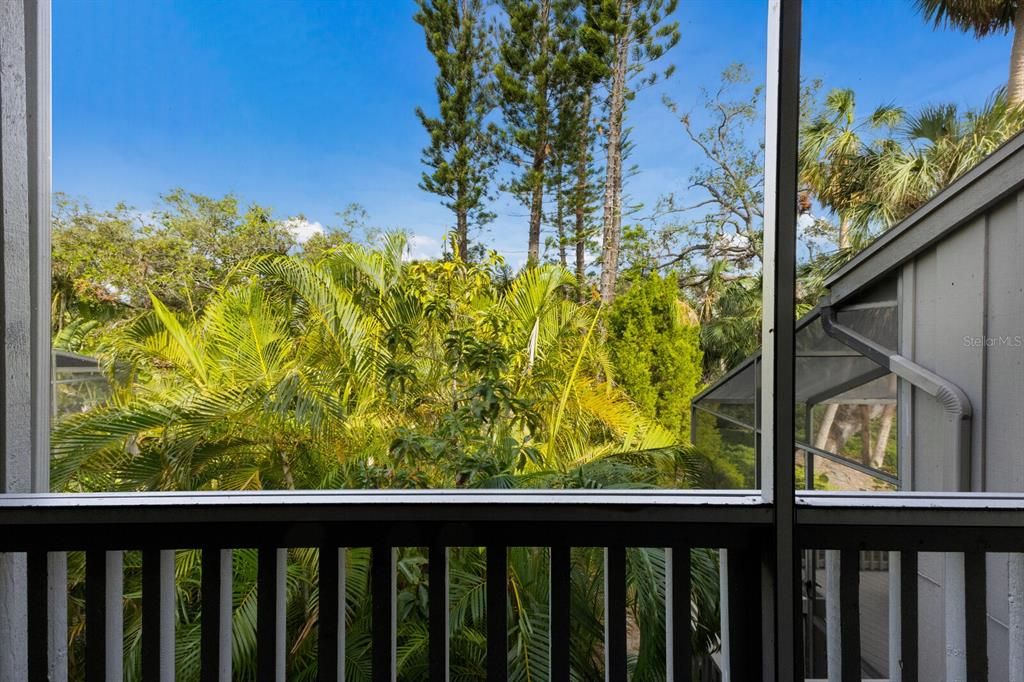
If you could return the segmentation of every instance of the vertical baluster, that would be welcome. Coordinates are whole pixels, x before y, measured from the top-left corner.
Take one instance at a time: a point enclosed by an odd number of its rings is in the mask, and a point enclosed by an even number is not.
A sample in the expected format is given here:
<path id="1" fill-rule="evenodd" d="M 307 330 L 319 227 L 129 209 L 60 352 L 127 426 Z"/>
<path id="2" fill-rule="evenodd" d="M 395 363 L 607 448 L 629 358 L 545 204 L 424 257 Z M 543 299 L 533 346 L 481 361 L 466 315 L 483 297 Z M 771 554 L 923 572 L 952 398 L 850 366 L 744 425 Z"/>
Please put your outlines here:
<path id="1" fill-rule="evenodd" d="M 48 637 L 49 643 L 48 660 L 49 682 L 66 682 L 68 678 L 67 656 L 68 652 L 68 627 L 67 552 L 49 552 L 48 557 L 48 582 L 49 586 L 48 603 Z"/>
<path id="2" fill-rule="evenodd" d="M 27 554 L 28 630 L 28 673 L 30 682 L 49 682 L 48 622 L 49 609 L 48 600 L 48 576 L 47 555 L 46 551 L 35 551 Z"/>
<path id="3" fill-rule="evenodd" d="M 201 628 L 200 637 L 201 679 L 205 682 L 220 682 L 220 604 L 221 554 L 219 549 L 207 547 L 202 550 L 201 581 Z"/>
<path id="4" fill-rule="evenodd" d="M 1009 675 L 1012 680 L 1024 679 L 1024 554 L 1018 553 L 1010 553 L 1008 559 L 1009 615 L 1008 623 L 1009 627 Z"/>
<path id="5" fill-rule="evenodd" d="M 986 566 L 986 556 L 984 552 L 966 552 L 964 558 L 965 591 L 964 589 L 967 679 L 984 681 L 988 679 L 987 640 Z"/>
<path id="6" fill-rule="evenodd" d="M 504 682 L 507 678 L 508 639 L 507 634 L 507 548 L 503 546 L 487 546 L 486 551 L 487 645 L 487 682 Z"/>
<path id="7" fill-rule="evenodd" d="M 900 553 L 900 626 L 901 682 L 917 682 L 918 678 L 918 556 L 916 552 L 904 551 Z"/>
<path id="8" fill-rule="evenodd" d="M 550 551 L 550 670 L 550 679 L 554 682 L 565 682 L 569 681 L 570 667 L 569 651 L 570 645 L 571 562 L 571 548 L 567 546 L 553 546 Z"/>
<path id="9" fill-rule="evenodd" d="M 340 594 L 339 565 L 340 558 L 338 549 L 330 546 L 322 546 L 319 550 L 319 563 L 318 578 L 319 582 L 318 663 L 318 681 L 323 682 L 339 682 L 339 620 L 344 612 L 339 609 Z"/>
<path id="10" fill-rule="evenodd" d="M 626 680 L 626 554 L 623 546 L 605 548 L 605 679 L 611 682 Z"/>
<path id="11" fill-rule="evenodd" d="M 173 682 L 174 675 L 174 553 L 155 549 L 143 550 L 142 600 L 142 679 L 164 682 Z"/>
<path id="12" fill-rule="evenodd" d="M 759 554 L 754 551 L 732 548 L 721 553 L 721 561 L 725 562 L 725 588 L 722 592 L 722 611 L 727 614 L 726 631 L 728 639 L 728 656 L 727 663 L 731 680 L 754 680 L 762 677 L 762 630 L 761 559 Z"/>
<path id="13" fill-rule="evenodd" d="M 839 590 L 841 648 L 841 679 L 845 682 L 860 682 L 861 675 L 859 582 L 860 553 L 856 550 L 842 550 L 840 553 Z"/>
<path id="14" fill-rule="evenodd" d="M 206 682 L 231 682 L 231 648 L 233 601 L 232 550 L 223 550 L 213 547 L 206 547 L 202 553 L 201 602 L 202 615 L 201 624 L 201 681 Z"/>
<path id="15" fill-rule="evenodd" d="M 899 578 L 900 572 L 900 552 L 896 551 L 887 552 L 886 566 L 888 582 L 888 678 L 891 682 L 900 682 L 902 678 L 900 671 L 900 662 L 902 655 L 900 643 L 900 621 L 901 587 Z"/>
<path id="16" fill-rule="evenodd" d="M 347 563 L 348 553 L 347 548 L 337 548 L 338 562 L 338 581 L 339 607 L 337 640 L 336 644 L 338 653 L 338 682 L 345 682 L 345 675 L 347 623 Z"/>
<path id="17" fill-rule="evenodd" d="M 107 586 L 106 587 L 106 606 L 105 613 L 106 651 L 105 655 L 107 676 L 110 680 L 123 680 L 123 652 L 124 620 L 123 597 L 123 551 L 109 551 L 105 553 Z"/>
<path id="18" fill-rule="evenodd" d="M 257 679 L 261 682 L 277 682 L 278 660 L 278 620 L 285 615 L 277 611 L 279 603 L 277 598 L 279 551 L 273 547 L 263 547 L 258 550 L 257 600 Z"/>
<path id="19" fill-rule="evenodd" d="M 429 679 L 435 682 L 447 682 L 449 666 L 449 632 L 448 612 L 449 608 L 448 569 L 448 549 L 443 545 L 436 544 L 429 549 L 428 577 L 429 581 Z"/>
<path id="20" fill-rule="evenodd" d="M 690 548 L 683 546 L 676 546 L 666 549 L 666 624 L 667 652 L 666 670 L 668 682 L 690 682 L 692 676 L 691 603 L 691 561 Z"/>
<path id="21" fill-rule="evenodd" d="M 829 682 L 838 682 L 841 678 L 842 644 L 841 618 L 840 551 L 832 549 L 824 551 L 825 564 L 826 664 Z"/>
<path id="22" fill-rule="evenodd" d="M 276 649 L 276 659 L 275 676 L 277 682 L 285 682 L 286 672 L 286 621 L 287 605 L 286 601 L 287 591 L 287 566 L 288 552 L 287 548 L 278 548 L 275 578 L 275 587 L 274 596 L 277 602 L 276 606 L 277 618 L 275 622 L 275 633 L 274 642 Z"/>
<path id="23" fill-rule="evenodd" d="M 372 630 L 372 678 L 374 682 L 391 682 L 394 678 L 394 555 L 392 547 L 381 545 L 371 548 Z"/>
<path id="24" fill-rule="evenodd" d="M 161 679 L 160 668 L 160 600 L 160 549 L 142 551 L 142 679 L 157 680 Z"/>
<path id="25" fill-rule="evenodd" d="M 815 677 L 816 624 L 815 619 L 815 610 L 817 602 L 817 551 L 813 549 L 804 549 L 803 554 L 803 593 L 805 618 L 804 619 L 804 672 L 806 677 Z"/>
<path id="26" fill-rule="evenodd" d="M 967 645 L 967 636 L 964 617 L 964 598 L 966 593 L 964 555 L 959 552 L 945 552 L 943 558 L 944 567 L 942 588 L 944 596 L 943 603 L 945 627 L 944 643 L 945 655 L 945 672 L 948 680 L 968 680 L 966 653 Z"/>
<path id="27" fill-rule="evenodd" d="M 722 679 L 728 681 L 731 677 L 731 664 L 732 658 L 730 604 L 732 603 L 729 594 L 728 558 L 729 550 L 725 548 L 718 548 L 719 608 L 720 652 L 721 657 Z"/>
<path id="28" fill-rule="evenodd" d="M 86 657 L 85 663 L 86 679 L 89 682 L 105 682 L 107 674 L 106 665 L 106 643 L 107 571 L 106 552 L 99 550 L 87 551 L 86 558 Z"/>

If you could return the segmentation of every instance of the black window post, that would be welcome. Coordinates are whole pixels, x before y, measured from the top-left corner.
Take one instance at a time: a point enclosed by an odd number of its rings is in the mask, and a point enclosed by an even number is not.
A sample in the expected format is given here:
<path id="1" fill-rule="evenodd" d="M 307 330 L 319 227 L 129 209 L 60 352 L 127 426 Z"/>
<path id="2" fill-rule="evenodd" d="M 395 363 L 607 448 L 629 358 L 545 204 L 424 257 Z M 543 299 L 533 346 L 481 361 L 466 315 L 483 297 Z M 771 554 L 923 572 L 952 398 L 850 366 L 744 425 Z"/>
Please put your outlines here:
<path id="1" fill-rule="evenodd" d="M 788 682 L 801 678 L 801 620 L 798 555 L 795 542 L 794 401 L 795 272 L 797 207 L 797 164 L 799 125 L 801 0 L 769 0 L 766 99 L 764 249 L 763 258 L 762 397 L 761 483 L 764 499 L 773 505 L 774 516 L 773 533 L 763 557 L 763 679 Z"/>

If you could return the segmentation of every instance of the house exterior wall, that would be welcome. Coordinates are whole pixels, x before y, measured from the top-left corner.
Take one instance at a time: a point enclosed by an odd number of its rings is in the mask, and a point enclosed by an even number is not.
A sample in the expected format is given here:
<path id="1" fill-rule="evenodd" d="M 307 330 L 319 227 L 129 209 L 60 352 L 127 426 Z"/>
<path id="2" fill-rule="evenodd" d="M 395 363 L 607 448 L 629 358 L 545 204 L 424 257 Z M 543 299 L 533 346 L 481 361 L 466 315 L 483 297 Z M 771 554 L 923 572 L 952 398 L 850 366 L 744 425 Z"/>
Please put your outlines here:
<path id="1" fill-rule="evenodd" d="M 970 399 L 972 411 L 970 491 L 1024 491 L 1024 258 L 1024 191 L 1008 195 L 900 267 L 900 354 L 956 383 Z M 957 467 L 942 406 L 929 396 L 905 384 L 901 388 L 900 434 L 902 473 L 909 489 L 924 491 L 958 490 Z M 920 593 L 921 679 L 945 679 L 944 603 L 945 563 L 942 555 L 924 554 L 920 558 Z M 990 680 L 1008 680 L 1007 555 L 988 556 Z"/>

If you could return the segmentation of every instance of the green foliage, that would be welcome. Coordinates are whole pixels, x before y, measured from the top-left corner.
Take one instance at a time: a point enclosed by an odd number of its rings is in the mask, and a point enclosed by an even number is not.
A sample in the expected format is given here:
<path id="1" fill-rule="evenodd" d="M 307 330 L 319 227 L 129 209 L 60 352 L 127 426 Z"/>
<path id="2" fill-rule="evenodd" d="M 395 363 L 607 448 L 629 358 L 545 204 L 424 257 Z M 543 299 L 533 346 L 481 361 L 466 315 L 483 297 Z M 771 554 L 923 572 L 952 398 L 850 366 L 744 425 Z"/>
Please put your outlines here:
<path id="1" fill-rule="evenodd" d="M 100 346 L 117 325 L 151 307 L 151 292 L 171 311 L 197 314 L 232 269 L 254 256 L 286 253 L 299 246 L 286 221 L 272 219 L 270 209 L 253 203 L 245 209 L 232 194 L 217 199 L 177 189 L 162 196 L 157 209 L 146 214 L 123 204 L 101 212 L 58 193 L 52 222 L 52 315 L 55 334 L 80 317 L 101 323 L 89 335 L 78 339 L 77 349 L 90 350 Z"/>
<path id="2" fill-rule="evenodd" d="M 931 22 L 937 27 L 948 25 L 960 30 L 973 32 L 978 38 L 991 34 L 1007 33 L 1013 30 L 1015 17 L 1020 3 L 1016 0 L 915 0 L 915 5 L 927 21 Z"/>
<path id="3" fill-rule="evenodd" d="M 698 409 L 695 413 L 696 422 L 693 427 L 695 435 L 695 457 L 699 467 L 701 487 L 711 489 L 748 489 L 756 487 L 756 478 L 755 474 L 756 458 L 752 431 L 741 429 L 729 424 L 722 428 L 717 417 L 711 413 Z"/>
<path id="4" fill-rule="evenodd" d="M 1005 90 L 998 90 L 980 107 L 964 110 L 952 104 L 927 106 L 907 118 L 894 137 L 877 142 L 874 150 L 868 155 L 875 191 L 867 208 L 871 216 L 886 228 L 908 215 L 942 189 L 972 168 L 1024 127 L 1024 109 L 1009 103 Z"/>
<path id="5" fill-rule="evenodd" d="M 678 486 L 693 484 L 693 463 L 678 437 L 639 409 L 614 382 L 614 370 L 597 332 L 601 311 L 565 298 L 576 282 L 566 270 L 552 265 L 527 269 L 509 281 L 501 259 L 408 262 L 404 237 L 386 234 L 377 248 L 347 243 L 314 259 L 298 255 L 261 256 L 237 265 L 197 312 L 173 310 L 156 295 L 132 320 L 113 329 L 105 350 L 109 362 L 128 367 L 114 397 L 99 407 L 64 419 L 53 434 L 53 488 L 60 490 L 203 490 L 297 488 L 548 487 L 569 488 Z M 510 658 L 514 679 L 545 679 L 547 660 L 547 582 L 544 549 L 515 549 L 510 554 Z M 479 549 L 451 550 L 454 677 L 478 680 L 485 658 L 484 565 Z M 316 550 L 289 551 L 288 609 L 289 675 L 306 680 L 315 670 Z M 656 643 L 664 626 L 660 596 L 665 575 L 662 549 L 631 552 L 630 605 L 645 642 L 635 663 L 638 679 L 650 679 L 665 654 Z M 404 549 L 399 561 L 399 663 L 402 674 L 415 678 L 426 668 L 425 555 Z M 600 616 L 600 561 L 587 553 L 574 560 L 574 664 L 583 678 L 599 675 Z M 351 679 L 365 679 L 369 666 L 370 614 L 365 552 L 349 553 L 348 667 Z M 199 575 L 194 551 L 179 553 L 178 664 L 182 679 L 195 679 Z M 235 659 L 240 679 L 253 673 L 255 553 L 235 553 Z M 715 556 L 709 552 L 695 552 L 695 647 L 705 654 L 717 646 Z M 126 564 L 127 676 L 138 680 L 140 567 L 132 558 Z M 82 565 L 72 563 L 72 669 L 80 670 Z"/>
<path id="6" fill-rule="evenodd" d="M 882 105 L 862 119 L 856 116 L 856 97 L 851 89 L 834 89 L 826 95 L 822 109 L 802 126 L 799 155 L 801 184 L 826 208 L 835 213 L 839 221 L 837 248 L 846 249 L 850 247 L 850 231 L 852 227 L 864 228 L 871 215 L 863 210 L 870 202 L 875 180 L 872 176 L 872 140 L 864 134 L 877 136 L 890 132 L 904 120 L 904 110 L 891 105 Z"/>
<path id="7" fill-rule="evenodd" d="M 700 348 L 700 329 L 692 310 L 678 298 L 678 288 L 675 279 L 654 274 L 645 279 L 635 282 L 629 290 L 616 299 L 608 316 L 608 345 L 619 383 L 646 414 L 656 419 L 685 443 L 689 439 L 690 425 L 689 405 L 702 377 L 702 352 Z"/>
<path id="8" fill-rule="evenodd" d="M 617 65 L 626 70 L 625 77 L 629 80 L 638 79 L 632 90 L 652 84 L 661 78 L 668 78 L 675 69 L 670 65 L 662 72 L 654 72 L 643 75 L 650 65 L 663 57 L 678 44 L 680 38 L 679 23 L 672 19 L 678 5 L 677 0 L 638 0 L 630 2 L 618 2 L 606 0 L 586 0 L 585 22 L 583 30 L 583 41 L 593 58 L 588 61 L 590 70 L 612 76 L 620 57 L 619 50 L 626 50 L 626 61 Z"/>

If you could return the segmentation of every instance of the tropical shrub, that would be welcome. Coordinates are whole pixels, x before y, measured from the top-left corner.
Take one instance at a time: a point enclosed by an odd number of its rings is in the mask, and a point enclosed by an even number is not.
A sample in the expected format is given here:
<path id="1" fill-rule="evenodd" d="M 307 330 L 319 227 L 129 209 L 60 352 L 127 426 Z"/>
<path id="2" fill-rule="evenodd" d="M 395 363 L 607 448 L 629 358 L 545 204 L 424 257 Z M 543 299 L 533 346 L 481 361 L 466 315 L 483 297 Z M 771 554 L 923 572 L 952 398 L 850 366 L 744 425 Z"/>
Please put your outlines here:
<path id="1" fill-rule="evenodd" d="M 53 487 L 57 490 L 219 490 L 349 488 L 651 487 L 694 483 L 689 451 L 679 444 L 679 424 L 667 429 L 620 388 L 601 336 L 601 309 L 567 299 L 576 282 L 558 266 L 530 268 L 509 280 L 497 255 L 477 264 L 458 260 L 409 262 L 401 235 L 388 235 L 378 247 L 350 244 L 325 251 L 319 259 L 293 255 L 262 256 L 240 263 L 215 289 L 200 312 L 176 311 L 152 294 L 149 309 L 111 331 L 101 354 L 118 367 L 113 397 L 100 407 L 62 420 L 54 434 Z M 510 552 L 508 604 L 512 679 L 547 679 L 547 598 L 546 549 L 517 547 Z M 479 548 L 452 548 L 450 566 L 453 679 L 480 679 L 485 659 L 484 558 Z M 637 548 L 629 554 L 630 617 L 640 633 L 633 663 L 637 679 L 655 679 L 664 660 L 664 551 Z M 290 678 L 311 679 L 315 674 L 317 604 L 316 549 L 289 550 L 287 623 Z M 601 561 L 598 551 L 577 550 L 573 559 L 573 665 L 582 680 L 601 675 Z M 399 665 L 402 676 L 415 680 L 426 666 L 426 553 L 407 547 L 398 557 Z M 347 663 L 351 680 L 368 675 L 370 635 L 367 550 L 354 548 L 348 555 Z M 255 657 L 255 552 L 235 551 L 234 653 L 238 678 L 252 677 Z M 178 552 L 178 669 L 182 680 L 197 676 L 199 566 L 196 552 Z M 709 653 L 717 643 L 717 562 L 712 552 L 694 551 L 695 650 Z M 140 573 L 137 559 L 126 554 L 126 671 L 138 679 Z M 73 635 L 81 636 L 82 561 L 71 561 Z M 80 640 L 73 641 L 71 669 L 81 672 Z M 701 361 L 689 352 L 696 373 Z"/>
<path id="2" fill-rule="evenodd" d="M 619 384 L 644 412 L 676 435 L 681 442 L 689 441 L 690 423 L 690 403 L 700 383 L 703 358 L 700 346 L 700 328 L 693 310 L 678 297 L 678 286 L 673 277 L 664 277 L 655 273 L 634 283 L 627 292 L 617 297 L 608 315 L 608 345 Z"/>

